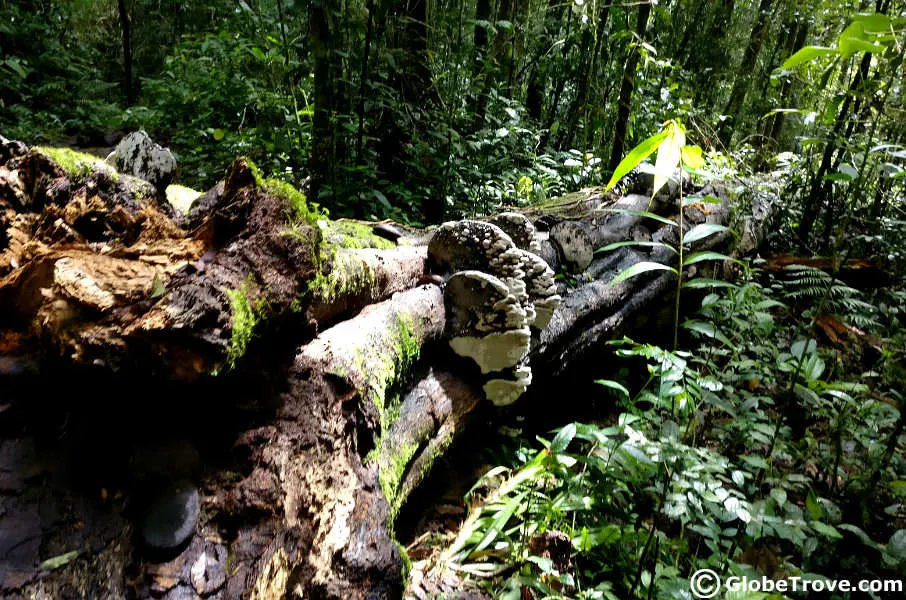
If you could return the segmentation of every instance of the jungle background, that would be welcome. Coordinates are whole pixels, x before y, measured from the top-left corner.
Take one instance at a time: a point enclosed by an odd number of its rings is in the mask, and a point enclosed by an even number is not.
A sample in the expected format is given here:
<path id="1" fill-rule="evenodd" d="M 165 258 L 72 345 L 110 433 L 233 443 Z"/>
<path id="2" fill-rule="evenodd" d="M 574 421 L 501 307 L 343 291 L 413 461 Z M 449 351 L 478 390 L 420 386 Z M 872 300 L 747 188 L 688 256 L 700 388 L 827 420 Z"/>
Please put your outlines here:
<path id="1" fill-rule="evenodd" d="M 548 416 L 542 428 L 508 426 L 484 448 L 480 463 L 491 470 L 464 499 L 466 509 L 446 552 L 495 596 L 507 598 L 689 598 L 689 576 L 698 568 L 773 576 L 902 578 L 906 564 L 906 425 L 903 260 L 906 192 L 904 2 L 673 0 L 650 2 L 475 0 L 207 0 L 188 2 L 169 0 L 0 1 L 0 133 L 9 138 L 106 154 L 124 133 L 141 128 L 177 154 L 179 183 L 203 191 L 216 183 L 236 156 L 248 156 L 267 174 L 295 185 L 332 215 L 424 226 L 448 219 L 541 203 L 588 186 L 605 185 L 632 147 L 678 122 L 690 143 L 702 147 L 704 162 L 694 177 L 736 185 L 753 176 L 779 194 L 763 259 L 743 263 L 737 283 L 709 291 L 670 334 L 649 344 L 622 340 L 600 385 L 594 410 Z"/>

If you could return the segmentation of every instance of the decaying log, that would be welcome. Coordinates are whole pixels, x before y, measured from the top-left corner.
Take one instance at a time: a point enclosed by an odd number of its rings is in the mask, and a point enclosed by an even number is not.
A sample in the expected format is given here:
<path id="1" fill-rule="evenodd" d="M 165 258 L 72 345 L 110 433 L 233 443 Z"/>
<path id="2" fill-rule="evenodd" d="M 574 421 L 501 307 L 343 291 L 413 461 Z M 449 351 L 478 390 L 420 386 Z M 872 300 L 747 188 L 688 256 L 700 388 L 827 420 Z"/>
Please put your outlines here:
<path id="1" fill-rule="evenodd" d="M 632 239 L 676 244 L 676 229 L 638 214 L 642 210 L 673 218 L 678 185 L 651 204 L 647 195 L 618 196 L 593 189 L 540 207 L 444 224 L 425 233 L 393 225 L 331 220 L 287 185 L 263 179 L 248 161 L 236 160 L 224 181 L 199 197 L 184 214 L 155 187 L 83 156 L 62 166 L 63 154 L 0 139 L 0 382 L 11 395 L 0 399 L 0 468 L 0 553 L 12 558 L 0 567 L 0 597 L 273 598 L 398 598 L 403 592 L 403 555 L 392 533 L 397 513 L 485 401 L 504 406 L 518 400 L 536 378 L 552 379 L 600 344 L 637 326 L 676 287 L 674 275 L 661 271 L 609 285 L 615 274 L 643 260 L 675 266 L 676 253 L 655 245 L 600 251 L 610 243 Z M 108 472 L 135 471 L 119 477 L 118 491 L 95 482 L 89 493 L 41 467 L 43 457 L 62 457 L 96 435 L 92 418 L 62 420 L 56 436 L 33 434 L 44 406 L 60 406 L 46 397 L 30 405 L 27 390 L 47 375 L 90 381 L 135 381 L 161 400 L 141 405 L 147 420 L 160 426 L 147 434 L 141 453 L 127 443 Z M 711 188 L 723 204 L 685 207 L 685 225 L 731 222 L 729 194 Z M 769 202 L 750 214 L 744 251 L 757 245 Z M 195 412 L 223 415 L 215 434 L 195 424 Z M 66 520 L 45 524 L 40 506 L 66 506 Z M 697 246 L 732 250 L 730 234 L 709 237 Z M 174 422 L 186 423 L 174 442 L 165 432 Z M 201 461 L 198 447 L 212 448 L 219 460 Z M 75 402 L 66 414 L 97 414 Z M 422 590 L 434 588 L 421 570 Z M 40 485 L 33 472 L 48 473 Z"/>

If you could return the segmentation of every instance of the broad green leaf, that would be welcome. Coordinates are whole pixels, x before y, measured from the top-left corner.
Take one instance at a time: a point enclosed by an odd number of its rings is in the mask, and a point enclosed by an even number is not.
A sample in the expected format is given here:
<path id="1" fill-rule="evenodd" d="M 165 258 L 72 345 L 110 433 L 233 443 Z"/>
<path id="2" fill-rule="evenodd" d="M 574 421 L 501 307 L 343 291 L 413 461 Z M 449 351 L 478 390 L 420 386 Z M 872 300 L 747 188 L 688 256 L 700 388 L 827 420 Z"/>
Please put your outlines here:
<path id="1" fill-rule="evenodd" d="M 710 260 L 729 260 L 740 264 L 744 264 L 739 261 L 721 253 L 708 251 L 704 251 L 691 254 L 686 257 L 683 262 L 683 266 L 687 266 L 693 264 L 703 261 Z"/>
<path id="2" fill-rule="evenodd" d="M 619 383 L 615 381 L 611 380 L 606 380 L 602 379 L 600 380 L 595 380 L 594 384 L 595 383 L 603 386 L 617 391 L 621 393 L 625 398 L 630 398 L 629 390 Z"/>
<path id="3" fill-rule="evenodd" d="M 268 60 L 265 54 L 260 48 L 256 47 L 251 47 L 250 51 L 256 58 L 263 61 Z"/>
<path id="4" fill-rule="evenodd" d="M 694 320 L 688 320 L 682 323 L 682 327 L 699 333 L 707 337 L 712 338 L 717 337 L 718 333 L 713 324 L 704 321 Z"/>
<path id="5" fill-rule="evenodd" d="M 856 20 L 847 27 L 841 34 L 838 40 L 837 46 L 838 50 L 843 58 L 847 58 L 857 52 L 877 52 L 885 48 L 880 44 L 876 43 L 877 37 L 866 32 L 866 24 L 864 21 Z"/>
<path id="6" fill-rule="evenodd" d="M 810 488 L 806 498 L 806 508 L 811 518 L 815 520 L 820 519 L 823 515 L 823 510 L 813 490 Z"/>
<path id="7" fill-rule="evenodd" d="M 481 541 L 475 548 L 472 553 L 477 553 L 484 549 L 491 544 L 506 524 L 522 503 L 528 492 L 523 492 L 510 500 L 496 515 L 489 528 Z"/>
<path id="8" fill-rule="evenodd" d="M 225 130 L 221 129 L 217 128 L 219 129 L 215 129 L 213 133 L 213 137 L 215 141 L 220 141 L 224 138 L 226 133 Z"/>
<path id="9" fill-rule="evenodd" d="M 816 532 L 828 538 L 835 539 L 842 539 L 843 536 L 832 526 L 819 521 L 813 521 L 809 524 Z"/>
<path id="10" fill-rule="evenodd" d="M 373 195 L 377 199 L 380 204 L 386 208 L 392 208 L 391 204 L 385 195 L 381 192 L 377 190 L 372 190 Z"/>
<path id="11" fill-rule="evenodd" d="M 603 212 L 618 213 L 649 218 L 668 225 L 676 226 L 676 223 L 671 219 L 646 211 L 627 209 L 618 209 L 608 208 L 601 211 Z"/>
<path id="12" fill-rule="evenodd" d="M 631 150 L 623 160 L 619 163 L 605 189 L 609 190 L 621 179 L 628 173 L 656 150 L 661 143 L 668 135 L 668 131 L 663 131 L 648 138 Z"/>
<path id="13" fill-rule="evenodd" d="M 683 287 L 693 289 L 699 289 L 712 287 L 717 288 L 732 288 L 737 287 L 736 284 L 730 282 L 708 278 L 695 278 L 684 282 Z"/>
<path id="14" fill-rule="evenodd" d="M 854 180 L 858 178 L 858 171 L 852 164 L 844 163 L 839 166 L 839 172 L 850 177 L 851 180 Z"/>
<path id="15" fill-rule="evenodd" d="M 743 455 L 739 458 L 752 467 L 762 469 L 767 469 L 768 465 L 766 461 L 763 457 L 754 455 Z"/>
<path id="16" fill-rule="evenodd" d="M 644 261 L 631 266 L 620 273 L 609 283 L 610 287 L 622 281 L 644 273 L 659 270 L 665 270 L 677 274 L 676 269 L 659 263 Z"/>
<path id="17" fill-rule="evenodd" d="M 5 64 L 17 74 L 21 79 L 25 79 L 27 77 L 27 73 L 22 66 L 22 61 L 15 57 L 6 60 L 3 64 Z"/>
<path id="18" fill-rule="evenodd" d="M 888 485 L 891 490 L 894 494 L 902 496 L 906 496 L 906 480 L 893 480 Z"/>
<path id="19" fill-rule="evenodd" d="M 778 488 L 772 488 L 769 493 L 779 507 L 781 507 L 786 503 L 787 499 L 787 494 L 785 490 Z"/>
<path id="20" fill-rule="evenodd" d="M 682 163 L 688 168 L 694 170 L 701 169 L 706 164 L 702 155 L 702 149 L 698 146 L 683 146 L 681 150 L 681 155 Z"/>
<path id="21" fill-rule="evenodd" d="M 858 52 L 875 53 L 884 50 L 884 46 L 856 37 L 841 37 L 838 43 L 839 50 L 842 57 L 846 58 Z"/>
<path id="22" fill-rule="evenodd" d="M 872 33 L 889 33 L 892 27 L 890 17 L 882 13 L 871 13 L 869 14 L 859 14 L 854 17 L 854 22 L 860 22 L 864 28 L 864 31 Z"/>
<path id="23" fill-rule="evenodd" d="M 652 197 L 664 186 L 674 173 L 680 164 L 681 153 L 685 143 L 685 132 L 672 120 L 667 127 L 667 136 L 658 147 L 653 184 Z"/>
<path id="24" fill-rule="evenodd" d="M 711 223 L 703 223 L 696 226 L 682 237 L 684 244 L 690 244 L 700 240 L 706 238 L 715 233 L 726 231 L 728 228 L 722 225 Z"/>
<path id="25" fill-rule="evenodd" d="M 872 540 L 868 534 L 857 526 L 850 524 L 844 523 L 837 526 L 837 530 L 843 530 L 848 531 L 856 535 L 865 545 L 878 550 L 883 551 L 883 546 Z"/>
<path id="26" fill-rule="evenodd" d="M 906 529 L 899 529 L 891 535 L 886 546 L 886 553 L 899 561 L 906 560 Z"/>
<path id="27" fill-rule="evenodd" d="M 570 423 L 559 430 L 551 444 L 551 451 L 554 453 L 560 453 L 564 451 L 575 436 L 577 428 L 575 423 Z"/>
<path id="28" fill-rule="evenodd" d="M 595 254 L 612 251 L 619 248 L 629 246 L 652 247 L 663 247 L 669 249 L 675 253 L 678 253 L 677 250 L 668 244 L 661 242 L 641 241 L 629 240 L 627 241 L 617 242 L 608 245 L 595 251 Z"/>
<path id="29" fill-rule="evenodd" d="M 782 68 L 787 69 L 791 69 L 806 62 L 810 62 L 819 57 L 838 53 L 836 49 L 818 46 L 805 46 L 782 63 Z"/>

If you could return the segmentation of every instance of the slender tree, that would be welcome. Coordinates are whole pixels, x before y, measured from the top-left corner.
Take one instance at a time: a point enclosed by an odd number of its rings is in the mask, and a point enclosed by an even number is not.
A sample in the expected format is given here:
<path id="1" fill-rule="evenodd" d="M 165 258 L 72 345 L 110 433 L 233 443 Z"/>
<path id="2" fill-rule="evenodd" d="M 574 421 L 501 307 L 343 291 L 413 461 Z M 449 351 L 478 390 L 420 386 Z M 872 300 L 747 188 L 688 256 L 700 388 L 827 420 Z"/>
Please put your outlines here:
<path id="1" fill-rule="evenodd" d="M 750 86 L 757 61 L 763 44 L 770 20 L 773 0 L 760 0 L 754 26 L 741 62 L 735 76 L 732 90 L 724 112 L 725 118 L 719 129 L 719 138 L 724 147 L 729 147 L 734 130 L 738 127 L 745 99 Z"/>
<path id="2" fill-rule="evenodd" d="M 640 43 L 644 42 L 651 8 L 650 4 L 646 2 L 639 5 L 635 32 L 636 40 L 630 47 L 628 56 L 623 73 L 619 95 L 617 114 L 614 130 L 614 135 L 608 167 L 609 171 L 614 171 L 623 157 L 631 109 L 632 96 L 635 85 L 636 67 L 641 56 Z"/>
<path id="3" fill-rule="evenodd" d="M 127 105 L 131 106 L 135 101 L 135 91 L 133 83 L 133 61 L 132 42 L 131 21 L 126 3 L 126 0 L 118 0 L 118 7 L 122 38 L 123 70 L 123 90 Z"/>

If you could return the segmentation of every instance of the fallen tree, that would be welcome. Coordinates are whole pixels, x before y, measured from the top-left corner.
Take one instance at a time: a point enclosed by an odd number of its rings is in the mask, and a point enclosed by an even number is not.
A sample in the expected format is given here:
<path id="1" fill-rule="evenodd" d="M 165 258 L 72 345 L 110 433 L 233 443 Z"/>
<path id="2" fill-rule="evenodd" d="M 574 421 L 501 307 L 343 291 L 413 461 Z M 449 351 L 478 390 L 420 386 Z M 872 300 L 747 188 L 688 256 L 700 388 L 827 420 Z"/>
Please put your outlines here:
<path id="1" fill-rule="evenodd" d="M 533 379 L 554 377 L 606 340 L 631 330 L 675 289 L 675 276 L 662 270 L 608 285 L 617 273 L 643 260 L 675 266 L 676 254 L 658 245 L 600 250 L 625 239 L 676 243 L 676 229 L 638 213 L 645 208 L 675 218 L 677 185 L 653 206 L 643 194 L 620 197 L 594 189 L 520 212 L 453 222 L 423 233 L 388 224 L 333 220 L 285 183 L 264 179 L 247 160 L 238 159 L 224 180 L 181 212 L 159 187 L 106 166 L 92 157 L 39 149 L 0 139 L 0 376 L 8 393 L 0 403 L 0 493 L 5 511 L 0 516 L 0 597 L 394 598 L 403 594 L 405 555 L 393 537 L 394 517 L 483 403 L 510 405 L 530 390 Z M 712 236 L 696 246 L 744 252 L 757 246 L 766 214 L 764 201 L 734 212 L 723 189 L 708 189 L 720 202 L 685 209 L 684 228 L 745 216 L 741 249 L 730 235 Z M 422 591 L 436 584 L 421 578 Z"/>

